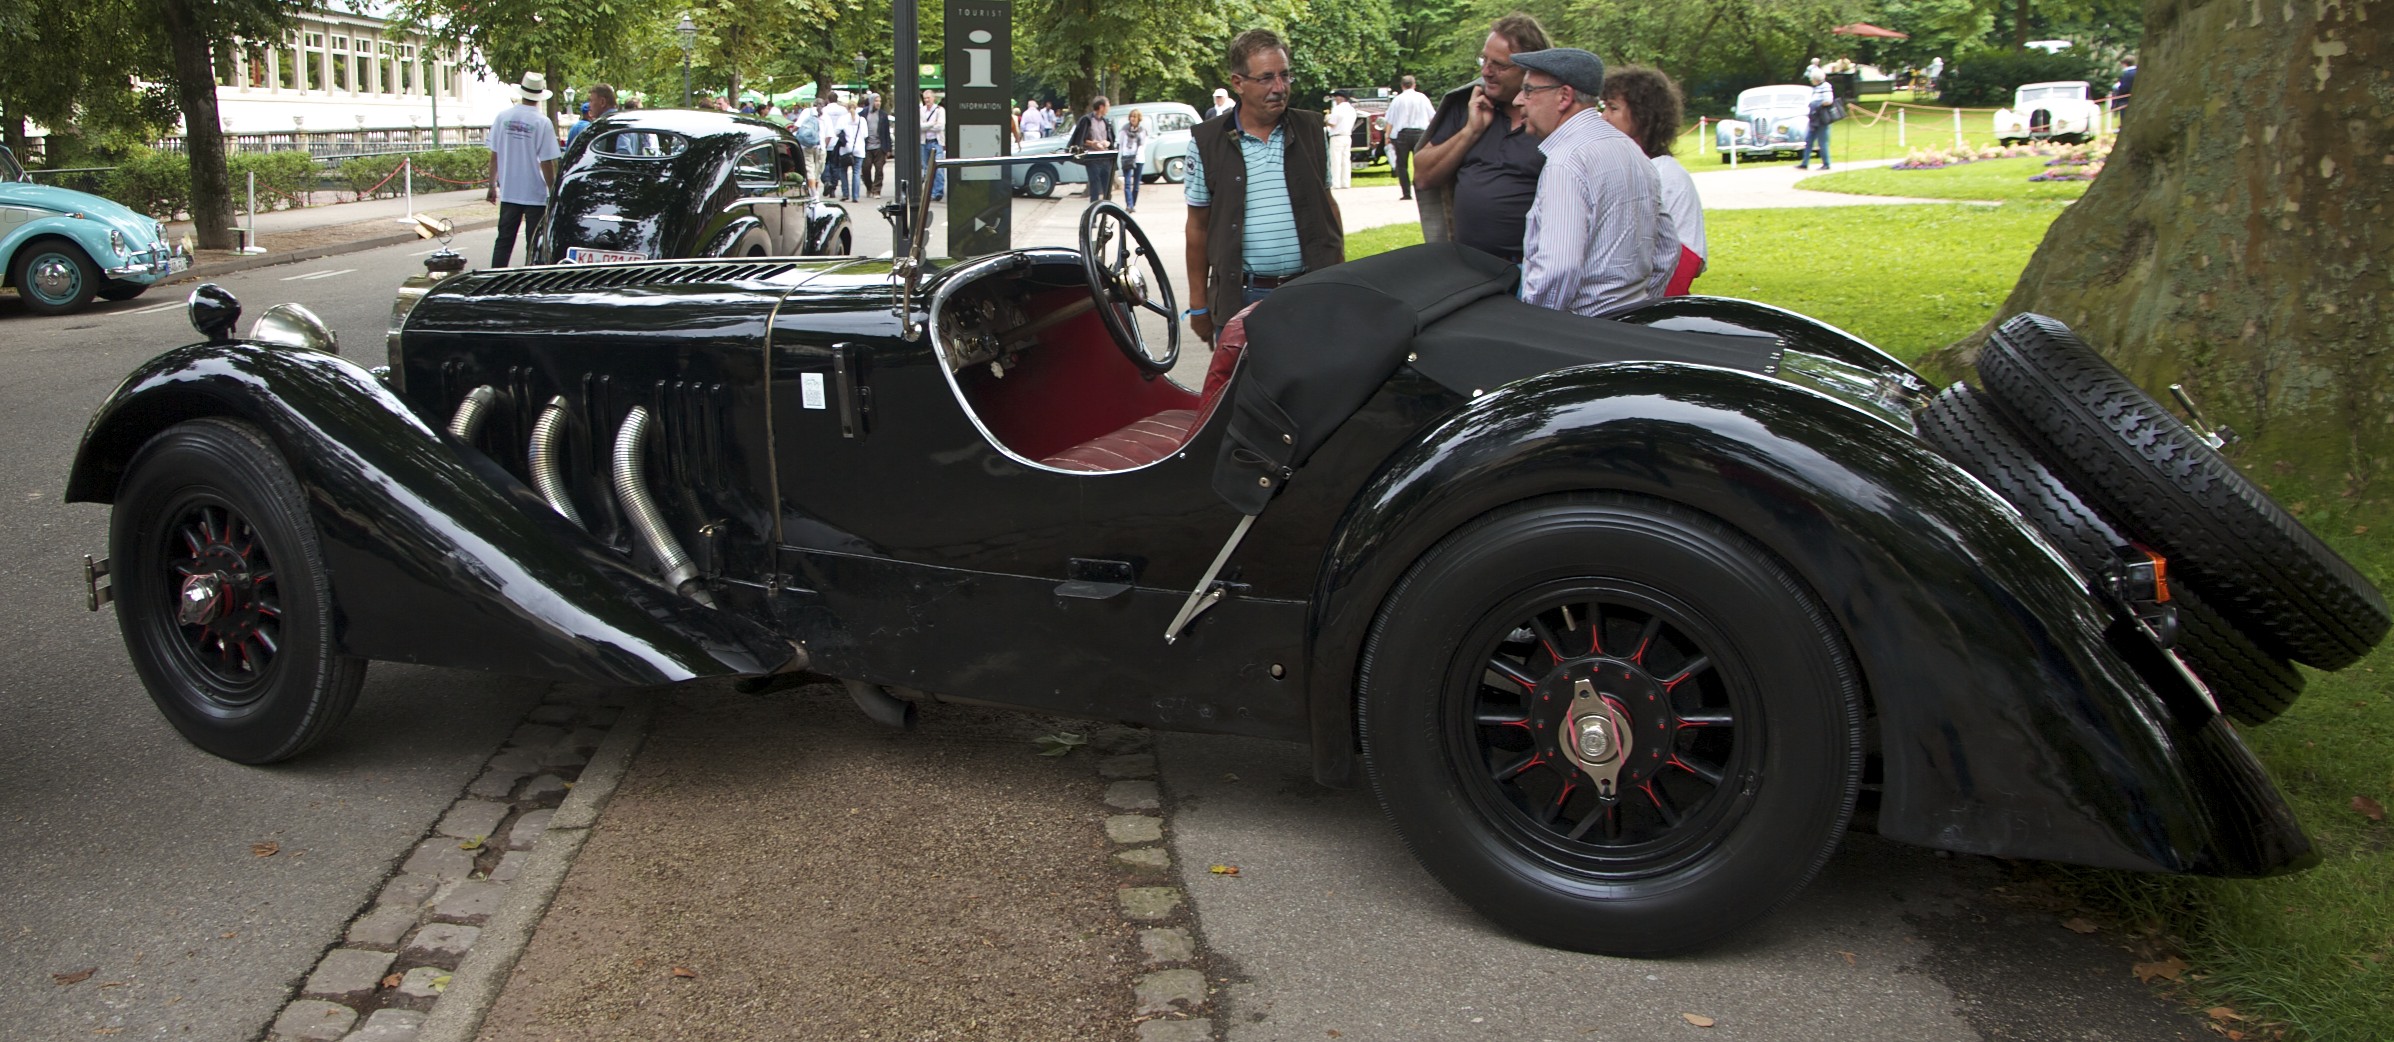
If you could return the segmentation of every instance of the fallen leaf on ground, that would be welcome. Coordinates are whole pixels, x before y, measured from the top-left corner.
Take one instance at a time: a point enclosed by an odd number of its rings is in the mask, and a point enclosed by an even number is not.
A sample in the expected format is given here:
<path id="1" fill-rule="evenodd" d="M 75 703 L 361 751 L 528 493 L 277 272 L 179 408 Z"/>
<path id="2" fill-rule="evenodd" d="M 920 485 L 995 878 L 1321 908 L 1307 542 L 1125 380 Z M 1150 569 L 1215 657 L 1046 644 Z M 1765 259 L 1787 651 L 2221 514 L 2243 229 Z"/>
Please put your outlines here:
<path id="1" fill-rule="evenodd" d="M 385 989 L 396 988 L 404 981 L 404 974 L 395 972 L 387 975 L 380 982 L 380 986 Z"/>
<path id="2" fill-rule="evenodd" d="M 2156 979 L 2179 980 L 2189 964 L 2181 958 L 2174 956 L 2164 960 L 2134 964 L 2132 971 L 2139 981 L 2149 983 Z"/>
<path id="3" fill-rule="evenodd" d="M 2213 1020 L 2234 1020 L 2241 1021 L 2247 1019 L 2229 1007 L 2223 1006 L 2216 1006 L 2206 1010 L 2206 1015 Z"/>
<path id="4" fill-rule="evenodd" d="M 1333 1029 L 1327 1029 L 1326 1032 L 1327 1036 L 1334 1038 L 1343 1037 L 1340 1031 Z"/>
<path id="5" fill-rule="evenodd" d="M 1037 737 L 1034 742 L 1041 747 L 1040 755 L 1052 757 L 1061 757 L 1067 755 L 1075 748 L 1086 745 L 1088 741 L 1087 736 L 1076 732 L 1061 731 Z"/>
<path id="6" fill-rule="evenodd" d="M 2098 932 L 2099 928 L 2096 924 L 2082 917 L 2075 917 L 2062 921 L 2063 928 L 2082 935 L 2092 934 Z"/>
<path id="7" fill-rule="evenodd" d="M 680 978 L 695 978 L 699 975 L 694 971 L 685 967 L 674 966 L 670 972 L 672 976 Z"/>
<path id="8" fill-rule="evenodd" d="M 443 992 L 453 979 L 452 975 L 444 974 L 433 977 L 430 983 L 436 993 Z"/>
<path id="9" fill-rule="evenodd" d="M 473 851 L 481 849 L 484 845 L 487 837 L 478 836 L 462 841 L 458 845 L 458 849 L 465 851 Z"/>
<path id="10" fill-rule="evenodd" d="M 118 980 L 101 982 L 98 987 L 103 989 L 110 988 L 125 987 L 129 986 L 129 981 Z"/>
<path id="11" fill-rule="evenodd" d="M 1838 953 L 1850 967 L 1857 965 L 1857 958 L 1856 953 L 1849 951 L 1839 951 Z"/>
<path id="12" fill-rule="evenodd" d="M 1710 1017 L 1692 1013 L 1683 1012 L 1681 1015 L 1686 1022 L 1698 1028 L 1712 1028 L 1715 1024 L 1715 1020 Z"/>
<path id="13" fill-rule="evenodd" d="M 220 939 L 231 939 L 237 937 L 238 931 L 226 931 L 219 934 Z"/>
<path id="14" fill-rule="evenodd" d="M 1209 871 L 1214 874 L 1235 876 L 1240 874 L 1240 870 L 1237 866 L 1224 864 L 1215 864 L 1210 867 Z"/>
<path id="15" fill-rule="evenodd" d="M 84 981 L 96 973 L 96 967 L 87 967 L 82 969 L 61 973 L 52 973 L 55 984 L 62 986 L 71 985 Z"/>
<path id="16" fill-rule="evenodd" d="M 2381 822 L 2385 820 L 2386 814 L 2384 807 L 2377 801 L 2367 796 L 2357 795 L 2351 801 L 2350 806 L 2370 820 Z"/>
<path id="17" fill-rule="evenodd" d="M 279 843 L 272 841 L 253 843 L 250 849 L 253 856 L 261 858 L 270 857 L 276 854 L 281 850 Z"/>

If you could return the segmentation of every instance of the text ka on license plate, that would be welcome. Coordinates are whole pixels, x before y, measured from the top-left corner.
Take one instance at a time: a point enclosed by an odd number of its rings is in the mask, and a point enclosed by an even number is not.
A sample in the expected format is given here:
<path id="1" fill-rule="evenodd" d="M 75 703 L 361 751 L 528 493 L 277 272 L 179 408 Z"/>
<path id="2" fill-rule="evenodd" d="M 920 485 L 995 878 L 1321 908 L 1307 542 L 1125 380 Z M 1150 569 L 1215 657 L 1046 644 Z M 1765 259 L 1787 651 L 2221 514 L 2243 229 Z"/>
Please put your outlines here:
<path id="1" fill-rule="evenodd" d="M 645 254 L 636 252 L 599 250 L 577 247 L 568 247 L 563 262 L 571 264 L 590 264 L 639 262 L 649 259 Z"/>

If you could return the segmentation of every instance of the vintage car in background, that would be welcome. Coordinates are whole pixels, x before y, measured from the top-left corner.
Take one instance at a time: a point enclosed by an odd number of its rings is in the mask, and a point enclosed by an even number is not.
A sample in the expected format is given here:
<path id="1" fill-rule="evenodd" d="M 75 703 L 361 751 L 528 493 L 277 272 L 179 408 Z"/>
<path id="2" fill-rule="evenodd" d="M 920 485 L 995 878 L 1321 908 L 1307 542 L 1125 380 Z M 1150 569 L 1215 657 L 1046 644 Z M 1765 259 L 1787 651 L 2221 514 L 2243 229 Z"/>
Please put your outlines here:
<path id="1" fill-rule="evenodd" d="M 2100 110 L 2087 81 L 2058 81 L 2020 85 L 2015 91 L 2015 97 L 2010 107 L 1998 110 L 1992 118 L 1993 136 L 2003 144 L 2048 139 L 2075 142 L 2090 140 L 2099 132 Z"/>
<path id="2" fill-rule="evenodd" d="M 1809 131 L 1809 101 L 1811 88 L 1803 85 L 1769 85 L 1741 91 L 1734 106 L 1734 117 L 1717 122 L 1715 147 L 1721 162 L 1750 158 L 1794 157 L 1800 153 Z"/>
<path id="3" fill-rule="evenodd" d="M 1150 136 L 1139 157 L 1143 182 L 1182 183 L 1185 179 L 1186 158 L 1190 144 L 1190 129 L 1203 117 L 1195 107 L 1180 102 L 1133 102 L 1113 105 L 1109 113 L 1116 127 L 1120 127 L 1131 110 L 1142 111 Z"/>
<path id="4" fill-rule="evenodd" d="M 1315 270 L 1227 322 L 1202 376 L 1174 377 L 1182 341 L 1173 269 L 1119 206 L 1088 207 L 1078 244 L 943 260 L 927 255 L 929 205 L 915 196 L 896 259 L 733 258 L 505 269 L 413 279 L 395 307 L 384 365 L 368 369 L 286 304 L 237 337 L 240 303 L 211 285 L 191 297 L 200 340 L 141 363 L 98 409 L 76 454 L 64 498 L 113 505 L 107 560 L 85 562 L 91 607 L 112 603 L 134 668 L 164 716 L 199 748 L 248 764 L 292 758 L 339 726 L 374 658 L 611 685 L 835 679 L 867 714 L 899 727 L 939 699 L 1305 744 L 1323 784 L 1371 782 L 1394 826 L 1433 875 L 1489 919 L 1541 944 L 1654 956 L 1722 942 L 1794 895 L 1854 828 L 1940 849 L 2160 872 L 2266 876 L 2315 862 L 2311 841 L 2230 719 L 2267 720 L 2301 691 L 2290 659 L 2341 669 L 2387 633 L 2384 598 L 2184 425 L 2051 319 L 2015 316 L 1981 355 L 1981 387 L 1937 388 L 1893 357 L 1834 327 L 1760 303 L 1686 296 L 1591 319 L 1523 304 L 1515 265 L 1445 242 Z"/>
<path id="5" fill-rule="evenodd" d="M 1391 159 L 1387 137 L 1386 111 L 1394 97 L 1384 88 L 1350 89 L 1353 102 L 1358 111 L 1358 119 L 1350 138 L 1350 157 L 1356 165 L 1371 165 Z"/>
<path id="6" fill-rule="evenodd" d="M 97 195 L 36 183 L 5 146 L 0 146 L 0 278 L 16 290 L 27 311 L 47 315 L 63 314 L 84 307 L 96 296 L 110 300 L 128 300 L 140 295 L 156 282 L 190 267 L 189 251 L 168 241 L 161 222 Z"/>
<path id="7" fill-rule="evenodd" d="M 694 257 L 839 256 L 852 252 L 852 232 L 845 208 L 808 190 L 801 150 L 787 129 L 756 116 L 690 110 L 620 111 L 593 123 L 565 150 L 537 258 L 556 263 L 610 263 Z"/>

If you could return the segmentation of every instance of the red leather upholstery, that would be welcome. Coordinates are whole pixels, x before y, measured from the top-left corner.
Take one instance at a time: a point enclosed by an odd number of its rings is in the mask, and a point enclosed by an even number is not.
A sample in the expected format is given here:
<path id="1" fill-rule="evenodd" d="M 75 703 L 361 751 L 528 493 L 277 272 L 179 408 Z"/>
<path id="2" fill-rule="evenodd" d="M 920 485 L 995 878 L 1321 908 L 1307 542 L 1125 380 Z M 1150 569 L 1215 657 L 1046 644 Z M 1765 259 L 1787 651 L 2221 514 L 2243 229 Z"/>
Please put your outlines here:
<path id="1" fill-rule="evenodd" d="M 1175 451 L 1188 440 L 1199 416 L 1196 410 L 1174 408 L 1143 418 L 1111 433 L 1072 447 L 1042 460 L 1043 464 L 1065 470 L 1094 472 L 1127 470 L 1159 461 Z"/>

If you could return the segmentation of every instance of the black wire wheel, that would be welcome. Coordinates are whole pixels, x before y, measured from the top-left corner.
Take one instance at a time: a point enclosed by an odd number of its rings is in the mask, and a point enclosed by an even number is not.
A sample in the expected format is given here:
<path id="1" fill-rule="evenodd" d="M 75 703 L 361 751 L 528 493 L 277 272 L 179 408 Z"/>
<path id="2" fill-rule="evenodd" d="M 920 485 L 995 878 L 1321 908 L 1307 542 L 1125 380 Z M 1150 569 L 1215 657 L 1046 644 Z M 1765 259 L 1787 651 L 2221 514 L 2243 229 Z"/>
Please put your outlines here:
<path id="1" fill-rule="evenodd" d="M 1456 895 L 1505 928 L 1544 945 L 1616 955 L 1659 956 L 1714 944 L 1776 908 L 1810 881 L 1834 850 L 1850 818 L 1862 771 L 1860 691 L 1849 651 L 1811 591 L 1766 550 L 1709 515 L 1641 497 L 1590 493 L 1528 501 L 1466 525 L 1421 558 L 1387 599 L 1366 646 L 1359 717 L 1367 770 L 1381 803 L 1418 859 Z"/>
<path id="2" fill-rule="evenodd" d="M 249 427 L 214 419 L 182 423 L 155 436 L 135 456 L 117 493 L 111 528 L 111 569 L 119 622 L 130 657 L 153 701 L 188 741 L 218 756 L 244 763 L 270 763 L 296 755 L 328 734 L 348 714 L 365 674 L 364 661 L 337 654 L 333 644 L 332 599 L 321 554 L 299 487 L 270 442 Z"/>

